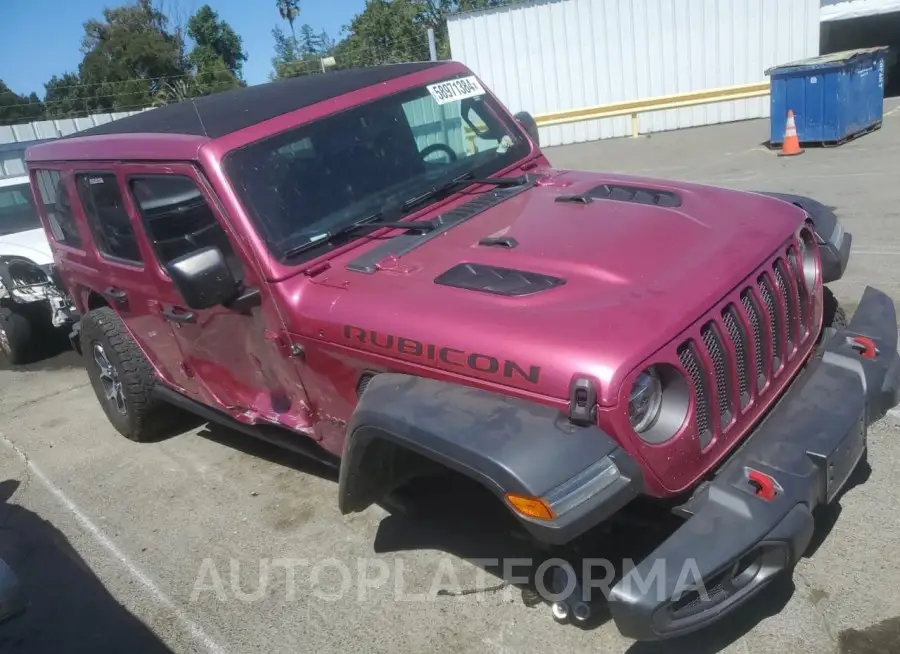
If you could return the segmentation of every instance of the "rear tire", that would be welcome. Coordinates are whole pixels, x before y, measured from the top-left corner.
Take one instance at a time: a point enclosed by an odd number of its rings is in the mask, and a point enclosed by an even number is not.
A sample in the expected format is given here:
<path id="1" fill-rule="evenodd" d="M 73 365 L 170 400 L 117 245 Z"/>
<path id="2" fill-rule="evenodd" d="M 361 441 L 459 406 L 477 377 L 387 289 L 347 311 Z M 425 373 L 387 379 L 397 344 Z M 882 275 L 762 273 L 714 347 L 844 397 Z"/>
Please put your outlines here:
<path id="1" fill-rule="evenodd" d="M 33 355 L 33 328 L 28 318 L 8 308 L 0 308 L 0 356 L 5 357 L 13 366 L 28 363 Z"/>
<path id="2" fill-rule="evenodd" d="M 89 312 L 82 318 L 80 337 L 84 361 L 94 391 L 110 422 L 120 434 L 135 442 L 146 442 L 159 439 L 172 422 L 165 417 L 173 415 L 173 411 L 161 401 L 155 398 L 152 392 L 157 380 L 154 370 L 130 335 L 118 315 L 110 307 L 102 307 Z"/>

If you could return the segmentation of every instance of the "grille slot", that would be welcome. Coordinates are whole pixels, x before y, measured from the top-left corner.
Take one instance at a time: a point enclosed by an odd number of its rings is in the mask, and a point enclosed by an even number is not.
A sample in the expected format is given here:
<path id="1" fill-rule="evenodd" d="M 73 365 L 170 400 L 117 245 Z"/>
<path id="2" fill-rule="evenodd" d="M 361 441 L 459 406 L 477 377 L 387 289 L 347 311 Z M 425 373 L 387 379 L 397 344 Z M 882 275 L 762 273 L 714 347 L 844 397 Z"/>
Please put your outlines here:
<path id="1" fill-rule="evenodd" d="M 757 390 L 760 392 L 765 385 L 765 366 L 763 340 L 764 336 L 759 311 L 751 291 L 748 289 L 741 294 L 741 303 L 748 317 L 753 338 L 753 346 L 755 357 L 755 368 L 757 379 Z"/>
<path id="2" fill-rule="evenodd" d="M 694 419 L 701 447 L 705 447 L 710 443 L 712 436 L 708 420 L 709 406 L 706 379 L 698 357 L 690 341 L 681 345 L 678 350 L 678 358 L 691 383 L 696 403 Z"/>
<path id="3" fill-rule="evenodd" d="M 717 329 L 714 322 L 709 322 L 701 331 L 701 336 L 705 344 L 707 353 L 712 362 L 716 383 L 716 391 L 719 407 L 720 424 L 723 429 L 731 422 L 732 414 L 730 377 L 727 356 Z"/>
<path id="4" fill-rule="evenodd" d="M 744 330 L 740 324 L 739 318 L 734 306 L 729 305 L 722 311 L 722 319 L 729 339 L 735 351 L 737 370 L 736 369 L 741 408 L 746 407 L 750 400 L 750 385 L 751 385 L 746 338 Z"/>
<path id="5" fill-rule="evenodd" d="M 783 299 L 786 310 L 786 327 L 788 351 L 788 356 L 793 351 L 794 347 L 798 342 L 795 323 L 795 319 L 797 316 L 797 310 L 796 301 L 791 291 L 784 268 L 784 261 L 778 258 L 773 267 L 774 275 L 779 292 Z"/>
<path id="6" fill-rule="evenodd" d="M 770 349 L 773 354 L 772 369 L 773 373 L 781 368 L 782 356 L 782 346 L 779 325 L 781 321 L 780 312 L 776 306 L 770 283 L 765 275 L 761 275 L 757 281 L 759 291 L 767 310 L 769 318 L 770 337 L 769 335 Z"/>
<path id="7" fill-rule="evenodd" d="M 804 275 L 799 260 L 797 251 L 795 247 L 791 246 L 788 251 L 788 260 L 792 275 L 795 281 L 798 292 L 798 296 L 800 311 L 800 340 L 805 339 L 809 332 L 809 296 Z"/>

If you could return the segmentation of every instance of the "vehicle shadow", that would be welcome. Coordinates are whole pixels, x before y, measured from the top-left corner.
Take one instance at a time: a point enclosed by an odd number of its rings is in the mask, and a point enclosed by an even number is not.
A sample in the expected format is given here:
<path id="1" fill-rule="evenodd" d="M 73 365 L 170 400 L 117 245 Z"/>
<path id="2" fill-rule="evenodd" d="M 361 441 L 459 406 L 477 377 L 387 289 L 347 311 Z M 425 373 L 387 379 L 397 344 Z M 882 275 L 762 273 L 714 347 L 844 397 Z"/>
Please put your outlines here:
<path id="1" fill-rule="evenodd" d="M 203 423 L 202 419 L 196 419 L 196 426 L 204 425 L 197 435 L 213 442 L 274 464 L 295 470 L 302 473 L 316 476 L 336 483 L 338 479 L 338 463 L 336 459 L 333 465 L 328 465 L 302 454 L 262 440 L 214 422 Z M 191 421 L 193 416 L 185 415 L 185 421 Z M 297 440 L 306 438 L 304 436 L 296 435 Z"/>
<path id="2" fill-rule="evenodd" d="M 27 604 L 24 611 L 0 624 L 0 652 L 27 652 L 31 654 L 55 654 L 59 652 L 93 654 L 120 652 L 138 652 L 151 654 L 172 652 L 144 623 L 127 611 L 107 590 L 59 530 L 36 514 L 9 501 L 20 484 L 17 480 L 0 481 L 0 556 L 20 580 Z"/>
<path id="3" fill-rule="evenodd" d="M 611 620 L 604 592 L 621 578 L 623 566 L 643 560 L 681 524 L 681 519 L 650 504 L 638 504 L 617 522 L 603 525 L 581 539 L 573 549 L 540 549 L 522 535 L 510 513 L 485 489 L 460 475 L 452 474 L 445 477 L 415 480 L 380 505 L 389 513 L 380 523 L 372 547 L 379 554 L 432 550 L 442 552 L 464 560 L 484 570 L 489 575 L 484 588 L 464 588 L 441 594 L 454 595 L 492 592 L 506 585 L 513 587 L 525 606 L 550 608 L 541 597 L 540 588 L 552 592 L 551 566 L 538 581 L 536 572 L 551 559 L 563 559 L 579 574 L 592 571 L 595 589 L 592 593 L 591 618 L 582 624 L 574 624 L 564 628 L 595 629 Z M 688 636 L 656 643 L 635 642 L 626 654 L 716 653 L 741 638 L 762 621 L 782 611 L 796 590 L 790 575 L 781 575 L 747 604 L 721 622 Z M 218 425 L 210 425 L 198 433 L 207 439 L 300 472 L 337 482 L 337 469 Z M 871 470 L 865 457 L 831 507 L 815 512 L 816 531 L 804 557 L 811 557 L 829 534 L 840 512 L 840 497 L 866 480 Z M 615 574 L 604 577 L 606 568 L 597 566 L 597 560 L 609 561 Z"/>
<path id="4" fill-rule="evenodd" d="M 46 371 L 65 369 L 75 369 L 83 366 L 82 359 L 72 347 L 67 337 L 60 335 L 52 335 L 42 342 L 39 350 L 30 357 L 28 362 L 18 365 L 11 365 L 5 357 L 0 357 L 0 370 L 7 370 L 27 372 Z"/>

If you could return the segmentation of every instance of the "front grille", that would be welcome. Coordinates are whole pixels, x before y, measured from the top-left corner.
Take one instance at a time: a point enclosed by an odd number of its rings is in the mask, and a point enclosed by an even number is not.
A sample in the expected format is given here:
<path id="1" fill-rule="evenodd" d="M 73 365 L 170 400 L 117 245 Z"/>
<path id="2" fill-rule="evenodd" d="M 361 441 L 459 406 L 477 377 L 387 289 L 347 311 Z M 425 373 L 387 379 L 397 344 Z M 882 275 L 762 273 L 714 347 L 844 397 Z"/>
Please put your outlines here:
<path id="1" fill-rule="evenodd" d="M 706 447 L 715 435 L 735 428 L 740 422 L 741 414 L 755 396 L 761 398 L 771 391 L 773 379 L 780 377 L 791 363 L 811 345 L 813 307 L 794 243 L 782 250 L 765 268 L 725 301 L 713 319 L 707 318 L 696 331 L 677 347 L 678 359 L 688 378 L 695 401 L 694 425 L 702 447 Z M 740 406 L 735 406 L 735 392 Z"/>

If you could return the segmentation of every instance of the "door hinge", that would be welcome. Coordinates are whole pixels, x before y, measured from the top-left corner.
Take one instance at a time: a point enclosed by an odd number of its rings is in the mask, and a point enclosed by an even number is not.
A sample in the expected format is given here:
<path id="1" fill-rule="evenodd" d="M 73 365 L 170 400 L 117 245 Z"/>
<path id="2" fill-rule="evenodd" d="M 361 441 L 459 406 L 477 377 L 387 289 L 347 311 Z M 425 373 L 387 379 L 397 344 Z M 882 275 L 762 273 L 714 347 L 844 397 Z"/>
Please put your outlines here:
<path id="1" fill-rule="evenodd" d="M 280 352 L 286 358 L 295 358 L 302 357 L 305 352 L 304 348 L 298 344 L 290 342 L 289 337 L 283 332 L 277 332 L 266 329 L 263 334 L 263 338 L 268 341 L 273 343 Z"/>

